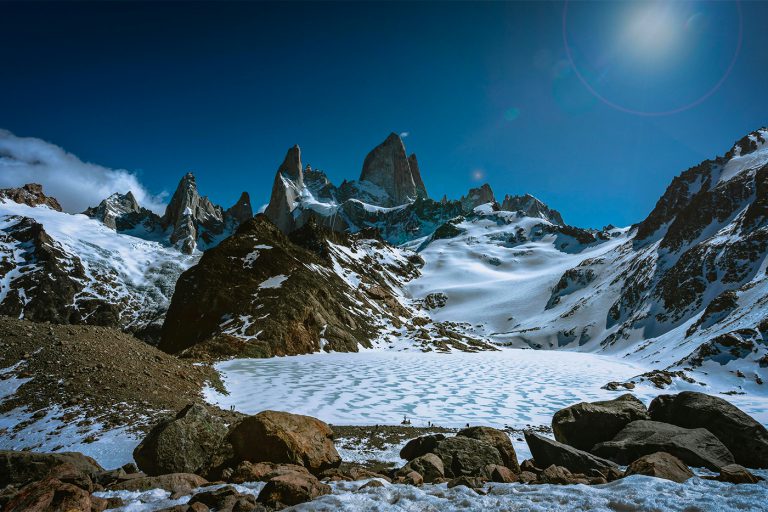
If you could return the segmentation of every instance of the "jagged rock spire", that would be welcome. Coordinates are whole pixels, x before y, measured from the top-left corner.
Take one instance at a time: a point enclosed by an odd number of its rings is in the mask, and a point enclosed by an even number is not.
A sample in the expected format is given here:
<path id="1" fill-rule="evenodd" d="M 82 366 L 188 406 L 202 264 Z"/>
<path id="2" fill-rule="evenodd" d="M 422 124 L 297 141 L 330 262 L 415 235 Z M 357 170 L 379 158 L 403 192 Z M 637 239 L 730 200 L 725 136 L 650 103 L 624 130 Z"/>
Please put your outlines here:
<path id="1" fill-rule="evenodd" d="M 141 208 L 132 192 L 130 190 L 125 194 L 115 193 L 100 202 L 98 206 L 89 208 L 82 213 L 92 218 L 98 219 L 111 229 L 117 229 L 118 219 L 124 216 L 141 213 Z"/>
<path id="2" fill-rule="evenodd" d="M 529 217 L 536 217 L 544 219 L 558 225 L 565 225 L 564 221 L 560 213 L 556 210 L 550 208 L 540 200 L 530 194 L 526 194 L 522 196 L 514 196 L 506 195 L 501 205 L 501 209 L 507 211 L 519 211 Z"/>
<path id="3" fill-rule="evenodd" d="M 197 187 L 195 178 L 192 173 L 187 173 L 181 180 L 162 218 L 162 226 L 166 229 L 172 226 L 172 231 L 170 239 L 171 243 L 179 247 L 182 252 L 189 253 L 193 252 L 197 245 L 198 232 L 197 227 L 198 223 L 215 224 L 223 224 L 223 213 L 221 208 L 213 205 L 207 197 L 200 196 Z"/>
<path id="4" fill-rule="evenodd" d="M 416 155 L 417 154 L 413 153 L 408 157 L 408 161 L 411 171 L 411 172 L 418 196 L 424 198 L 428 197 L 425 185 L 421 176 Z"/>
<path id="5" fill-rule="evenodd" d="M 391 133 L 384 141 L 367 155 L 364 161 L 360 181 L 365 181 L 375 184 L 386 193 L 388 197 L 382 199 L 382 206 L 392 206 L 404 204 L 422 195 L 426 197 L 426 190 L 420 175 L 415 156 L 407 157 L 403 142 L 399 135 Z M 411 165 L 411 161 L 416 164 L 415 175 Z"/>
<path id="6" fill-rule="evenodd" d="M 480 187 L 470 189 L 466 196 L 462 196 L 460 200 L 463 211 L 470 212 L 475 208 L 483 204 L 496 202 L 494 194 L 489 184 L 485 183 Z"/>
<path id="7" fill-rule="evenodd" d="M 294 219 L 292 213 L 298 204 L 300 195 L 304 184 L 303 171 L 301 160 L 301 151 L 297 144 L 289 149 L 283 162 L 278 169 L 275 178 L 269 203 L 264 213 L 267 217 L 285 233 L 292 231 L 294 227 Z"/>
<path id="8" fill-rule="evenodd" d="M 248 192 L 243 191 L 237 202 L 224 213 L 225 217 L 234 219 L 238 225 L 253 217 L 253 212 Z"/>

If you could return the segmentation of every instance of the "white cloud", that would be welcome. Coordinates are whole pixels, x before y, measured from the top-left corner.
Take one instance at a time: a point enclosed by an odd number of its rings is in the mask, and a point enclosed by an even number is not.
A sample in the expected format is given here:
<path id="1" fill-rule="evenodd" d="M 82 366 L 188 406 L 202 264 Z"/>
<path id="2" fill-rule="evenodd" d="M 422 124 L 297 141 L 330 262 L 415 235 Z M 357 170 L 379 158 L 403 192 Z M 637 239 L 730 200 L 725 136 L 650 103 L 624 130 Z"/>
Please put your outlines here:
<path id="1" fill-rule="evenodd" d="M 43 185 L 43 189 L 46 194 L 55 197 L 66 211 L 76 213 L 84 211 L 87 207 L 96 205 L 102 200 L 115 192 L 124 193 L 131 191 L 141 206 L 160 214 L 164 212 L 165 206 L 161 196 L 151 194 L 138 180 L 136 175 L 126 170 L 108 168 L 82 161 L 76 156 L 55 145 L 40 139 L 28 137 L 18 137 L 9 131 L 0 129 L 0 188 L 18 187 L 28 183 L 38 183 Z"/>
<path id="2" fill-rule="evenodd" d="M 410 132 L 406 131 L 400 133 L 400 138 L 405 138 L 409 136 L 410 134 Z"/>

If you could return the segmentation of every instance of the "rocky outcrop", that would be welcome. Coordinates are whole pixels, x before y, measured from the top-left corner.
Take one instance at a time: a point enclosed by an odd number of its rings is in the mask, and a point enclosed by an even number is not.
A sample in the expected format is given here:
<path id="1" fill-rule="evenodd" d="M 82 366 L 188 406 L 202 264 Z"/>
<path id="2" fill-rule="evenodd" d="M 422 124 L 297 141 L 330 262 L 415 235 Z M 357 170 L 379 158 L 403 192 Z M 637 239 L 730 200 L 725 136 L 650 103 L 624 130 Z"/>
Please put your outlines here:
<path id="1" fill-rule="evenodd" d="M 241 196 L 235 204 L 224 212 L 224 218 L 233 220 L 235 225 L 240 225 L 254 216 L 249 195 L 247 192 L 242 192 Z"/>
<path id="2" fill-rule="evenodd" d="M 724 444 L 733 455 L 736 463 L 752 468 L 768 468 L 768 430 L 760 423 L 724 399 L 698 392 L 683 392 L 676 395 L 660 395 L 652 401 L 649 409 L 651 420 L 673 424 L 685 428 L 705 428 Z"/>
<path id="3" fill-rule="evenodd" d="M 535 197 L 529 194 L 521 196 L 515 196 L 505 195 L 501 205 L 501 210 L 508 211 L 519 212 L 528 217 L 540 218 L 548 221 L 554 224 L 564 226 L 565 224 L 561 215 L 557 210 L 552 209 Z"/>
<path id="4" fill-rule="evenodd" d="M 646 455 L 632 462 L 628 467 L 624 476 L 639 475 L 644 475 L 669 480 L 680 483 L 684 482 L 695 475 L 679 458 L 665 452 L 657 452 L 652 454 Z"/>
<path id="5" fill-rule="evenodd" d="M 630 423 L 610 441 L 597 444 L 591 452 L 621 464 L 628 464 L 640 457 L 658 452 L 666 452 L 677 457 L 690 466 L 707 468 L 713 470 L 718 470 L 722 467 L 734 463 L 733 455 L 714 435 L 704 428 L 688 429 L 660 422 L 640 420 Z"/>
<path id="6" fill-rule="evenodd" d="M 734 464 L 725 466 L 720 469 L 720 473 L 717 477 L 717 480 L 724 482 L 736 484 L 755 484 L 762 480 L 762 478 L 755 475 L 742 466 L 737 464 Z"/>
<path id="7" fill-rule="evenodd" d="M 369 346 L 382 323 L 400 325 L 401 319 L 412 315 L 400 303 L 391 288 L 391 275 L 415 275 L 415 265 L 380 242 L 329 232 L 311 222 L 287 237 L 262 214 L 240 226 L 236 234 L 204 253 L 198 265 L 185 272 L 178 281 L 163 328 L 160 348 L 171 353 L 206 354 L 216 357 L 232 355 L 263 357 L 309 353 L 324 350 L 355 352 L 360 345 Z M 383 265 L 376 254 L 390 253 L 389 261 Z M 347 280 L 349 275 L 359 276 L 359 283 Z"/>
<path id="8" fill-rule="evenodd" d="M 227 429 L 220 418 L 214 417 L 202 405 L 192 405 L 183 409 L 172 419 L 164 421 L 155 426 L 135 449 L 133 455 L 139 469 L 150 475 L 158 475 L 170 473 L 204 473 L 210 468 L 212 458 L 220 449 L 222 442 L 227 434 Z"/>
<path id="9" fill-rule="evenodd" d="M 613 400 L 589 403 L 583 402 L 558 411 L 553 417 L 552 428 L 556 440 L 582 450 L 589 451 L 595 444 L 613 439 L 626 425 L 633 421 L 650 419 L 645 405 L 631 394 L 625 394 Z"/>
<path id="10" fill-rule="evenodd" d="M 573 472 L 588 474 L 593 471 L 603 473 L 617 466 L 613 462 L 550 439 L 530 431 L 525 431 L 525 438 L 537 467 L 546 467 L 552 465 L 561 466 Z"/>
<path id="11" fill-rule="evenodd" d="M 56 199 L 44 194 L 42 185 L 34 183 L 30 183 L 18 188 L 12 188 L 0 189 L 0 200 L 8 200 L 33 207 L 44 205 L 54 210 L 61 212 L 62 208 Z"/>
<path id="12" fill-rule="evenodd" d="M 211 510 L 222 512 L 266 512 L 266 508 L 258 504 L 254 495 L 239 492 L 232 486 L 225 486 L 214 490 L 208 490 L 195 494 L 189 501 L 189 512 L 207 512 Z"/>
<path id="13" fill-rule="evenodd" d="M 368 182 L 379 188 L 383 192 L 374 204 L 387 207 L 405 204 L 417 198 L 426 196 L 426 190 L 423 183 L 415 156 L 407 157 L 402 139 L 396 133 L 391 133 L 382 143 L 371 151 L 365 158 L 359 182 Z M 412 161 L 415 165 L 415 170 L 411 166 Z"/>
<path id="14" fill-rule="evenodd" d="M 471 188 L 466 195 L 461 197 L 460 201 L 463 211 L 467 213 L 471 212 L 478 206 L 489 203 L 495 203 L 496 201 L 492 190 L 489 184 L 486 183 L 477 188 Z"/>
<path id="15" fill-rule="evenodd" d="M 228 436 L 229 441 L 232 445 L 234 460 L 257 462 L 264 461 L 283 464 L 295 464 L 303 466 L 312 473 L 319 474 L 327 469 L 338 467 L 342 461 L 332 441 L 333 433 L 329 426 L 321 421 L 311 417 L 276 411 L 264 411 L 252 416 L 248 416 L 236 424 L 231 430 Z"/>
<path id="16" fill-rule="evenodd" d="M 109 490 L 140 491 L 149 491 L 155 489 L 162 489 L 171 493 L 171 499 L 177 499 L 182 496 L 190 494 L 195 489 L 208 483 L 207 480 L 196 474 L 182 473 L 171 473 L 154 476 L 147 476 L 127 479 L 123 481 L 110 485 Z"/>

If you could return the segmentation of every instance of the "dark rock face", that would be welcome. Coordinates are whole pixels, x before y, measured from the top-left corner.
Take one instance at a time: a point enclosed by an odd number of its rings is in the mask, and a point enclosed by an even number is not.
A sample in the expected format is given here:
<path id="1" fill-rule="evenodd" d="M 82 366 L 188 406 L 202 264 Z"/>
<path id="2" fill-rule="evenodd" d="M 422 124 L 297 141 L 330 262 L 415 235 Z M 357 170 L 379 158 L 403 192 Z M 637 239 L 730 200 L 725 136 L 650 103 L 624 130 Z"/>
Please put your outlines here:
<path id="1" fill-rule="evenodd" d="M 201 405 L 191 405 L 180 411 L 175 418 L 162 422 L 154 427 L 134 451 L 134 458 L 139 468 L 148 475 L 160 475 L 170 473 L 202 473 L 207 470 L 214 455 L 218 452 L 227 432 L 227 428 L 221 419 L 213 416 Z"/>
<path id="2" fill-rule="evenodd" d="M 95 460 L 80 453 L 74 452 L 50 453 L 42 453 L 23 451 L 11 451 L 5 450 L 0 452 L 0 487 L 11 485 L 21 486 L 31 482 L 44 479 L 54 468 L 63 464 L 69 465 L 93 479 L 104 470 Z"/>
<path id="3" fill-rule="evenodd" d="M 591 454 L 531 432 L 525 432 L 525 438 L 537 466 L 544 467 L 552 465 L 561 466 L 573 472 L 588 474 L 593 471 L 603 472 L 616 467 L 614 463 Z"/>
<path id="4" fill-rule="evenodd" d="M 421 198 L 427 198 L 428 196 L 426 188 L 420 173 L 417 158 L 415 153 L 412 153 L 408 158 L 408 162 L 411 170 L 414 183 L 416 188 L 417 196 Z"/>
<path id="5" fill-rule="evenodd" d="M 554 224 L 564 226 L 565 223 L 560 213 L 556 210 L 552 209 L 535 197 L 529 194 L 521 196 L 515 196 L 505 195 L 504 199 L 501 205 L 502 210 L 507 211 L 520 212 L 526 216 L 530 217 L 539 218 L 550 221 Z"/>
<path id="6" fill-rule="evenodd" d="M 396 133 L 391 133 L 384 142 L 372 150 L 365 158 L 359 182 L 370 182 L 386 193 L 379 200 L 373 203 L 382 206 L 395 206 L 405 204 L 419 197 L 426 196 L 426 191 L 417 164 L 415 169 L 411 168 L 410 162 L 416 163 L 415 155 L 408 159 L 402 139 Z"/>
<path id="7" fill-rule="evenodd" d="M 503 465 L 501 457 L 497 449 L 489 443 L 466 437 L 450 437 L 439 442 L 433 451 L 443 462 L 446 477 L 453 478 L 464 476 L 480 475 L 487 465 Z"/>
<path id="8" fill-rule="evenodd" d="M 495 199 L 494 194 L 489 184 L 485 183 L 480 187 L 470 189 L 466 196 L 462 196 L 460 200 L 461 205 L 464 212 L 472 212 L 473 209 L 483 204 L 490 203 L 495 203 Z"/>
<path id="9" fill-rule="evenodd" d="M 225 512 L 232 511 L 262 512 L 267 510 L 263 506 L 257 503 L 256 498 L 252 495 L 239 493 L 233 486 L 225 486 L 218 489 L 195 494 L 189 501 L 190 507 L 203 507 L 198 510 L 213 510 Z M 197 512 L 198 508 L 191 508 L 189 512 Z"/>
<path id="10" fill-rule="evenodd" d="M 613 439 L 626 425 L 633 421 L 650 419 L 645 405 L 631 394 L 625 394 L 613 400 L 590 403 L 583 402 L 558 411 L 553 417 L 552 426 L 555 438 L 559 442 L 567 444 L 581 450 L 589 451 L 595 444 Z"/>
<path id="11" fill-rule="evenodd" d="M 694 392 L 683 392 L 676 395 L 661 395 L 653 400 L 649 409 L 651 420 L 673 424 L 685 428 L 705 428 L 717 437 L 732 453 L 736 463 L 753 468 L 768 468 L 768 430 L 754 419 L 724 399 L 706 394 Z"/>
<path id="12" fill-rule="evenodd" d="M 56 199 L 45 195 L 40 184 L 31 183 L 19 188 L 14 188 L 0 189 L 0 200 L 8 200 L 33 207 L 43 205 L 47 206 L 54 210 L 62 212 L 62 208 Z"/>
<path id="13" fill-rule="evenodd" d="M 30 484 L 21 489 L 5 506 L 4 510 L 8 512 L 60 512 L 80 511 L 89 512 L 94 508 L 94 504 L 100 502 L 100 498 L 92 497 L 89 492 L 72 484 L 62 482 L 55 478 L 49 477 Z M 99 507 L 95 510 L 104 510 Z"/>
<path id="14" fill-rule="evenodd" d="M 321 421 L 311 417 L 276 411 L 264 411 L 253 416 L 246 417 L 231 429 L 228 438 L 233 447 L 234 459 L 240 461 L 283 463 L 301 465 L 314 474 L 319 474 L 328 469 L 338 467 L 342 461 L 332 441 L 333 433 L 329 426 Z"/>
<path id="15" fill-rule="evenodd" d="M 666 452 L 657 452 L 652 454 L 644 456 L 632 462 L 628 467 L 624 476 L 639 475 L 643 475 L 670 480 L 675 482 L 682 483 L 695 475 L 680 459 Z"/>
<path id="16" fill-rule="evenodd" d="M 643 456 L 658 452 L 666 452 L 677 457 L 690 466 L 703 467 L 714 470 L 734 463 L 733 455 L 717 438 L 704 428 L 688 429 L 665 423 L 641 420 L 630 423 L 611 441 L 600 443 L 593 447 L 593 453 L 621 464 L 628 464 Z"/>
<path id="17" fill-rule="evenodd" d="M 457 433 L 457 436 L 466 437 L 485 442 L 495 447 L 499 452 L 504 466 L 517 473 L 521 470 L 520 469 L 514 447 L 508 435 L 503 431 L 489 427 L 478 426 L 463 429 Z"/>
<path id="18" fill-rule="evenodd" d="M 240 226 L 236 234 L 204 253 L 199 263 L 184 273 L 178 281 L 165 322 L 159 347 L 168 352 L 177 353 L 195 346 L 196 353 L 218 356 L 237 355 L 256 357 L 310 353 L 323 349 L 348 352 L 358 351 L 358 345 L 368 346 L 378 331 L 377 318 L 400 324 L 400 318 L 411 314 L 400 305 L 382 271 L 384 266 L 373 258 L 374 247 L 384 250 L 384 245 L 370 240 L 363 241 L 323 230 L 311 222 L 287 237 L 264 216 L 260 215 Z M 417 272 L 413 263 L 402 261 L 386 268 L 396 274 L 411 275 Z M 338 274 L 336 264 L 360 275 L 360 286 L 353 287 Z M 359 258 L 351 258 L 335 250 L 331 243 L 344 247 Z M 361 310 L 360 303 L 367 305 L 373 313 Z"/>

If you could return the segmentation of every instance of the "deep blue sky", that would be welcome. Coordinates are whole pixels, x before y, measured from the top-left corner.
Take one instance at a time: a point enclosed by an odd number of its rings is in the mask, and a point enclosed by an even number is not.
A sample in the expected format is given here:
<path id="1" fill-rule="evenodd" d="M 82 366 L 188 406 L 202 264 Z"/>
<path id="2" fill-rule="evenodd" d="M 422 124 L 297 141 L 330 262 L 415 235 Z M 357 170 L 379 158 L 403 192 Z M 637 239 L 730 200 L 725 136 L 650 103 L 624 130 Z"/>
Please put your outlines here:
<path id="1" fill-rule="evenodd" d="M 227 207 L 246 189 L 257 206 L 267 201 L 276 168 L 290 145 L 300 143 L 305 163 L 324 169 L 335 182 L 358 177 L 365 154 L 392 132 L 407 132 L 406 149 L 417 152 L 429 195 L 455 197 L 487 180 L 498 196 L 530 192 L 561 211 L 568 223 L 582 226 L 625 225 L 643 219 L 673 177 L 703 159 L 724 153 L 736 139 L 768 122 L 768 3 L 744 2 L 741 49 L 730 74 L 715 92 L 695 107 L 670 115 L 642 116 L 625 110 L 666 111 L 697 101 L 721 79 L 736 50 L 740 28 L 736 3 L 677 3 L 670 14 L 663 6 L 600 2 L 570 4 L 566 27 L 574 64 L 593 90 L 620 109 L 596 98 L 578 78 L 568 58 L 563 37 L 563 3 L 298 3 L 69 3 L 0 3 L 0 128 L 54 142 L 89 162 L 136 171 L 151 192 L 172 191 L 184 172 L 195 171 L 202 192 Z"/>

